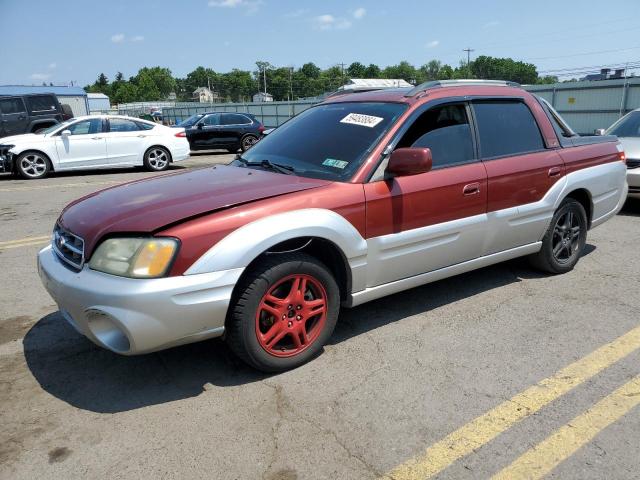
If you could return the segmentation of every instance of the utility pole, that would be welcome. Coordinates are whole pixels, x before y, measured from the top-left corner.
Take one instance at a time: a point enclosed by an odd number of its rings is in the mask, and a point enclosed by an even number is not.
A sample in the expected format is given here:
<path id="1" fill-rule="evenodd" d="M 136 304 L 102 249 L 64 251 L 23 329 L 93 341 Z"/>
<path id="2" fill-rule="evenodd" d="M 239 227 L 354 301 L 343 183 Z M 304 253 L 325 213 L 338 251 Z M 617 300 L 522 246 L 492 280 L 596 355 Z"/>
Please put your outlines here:
<path id="1" fill-rule="evenodd" d="M 292 76 L 294 68 L 295 67 L 291 66 L 289 68 L 289 98 L 291 102 L 293 99 L 292 80 Z"/>
<path id="2" fill-rule="evenodd" d="M 345 63 L 343 62 L 338 64 L 341 68 L 341 80 L 343 86 L 345 84 L 344 71 Z"/>
<path id="3" fill-rule="evenodd" d="M 467 68 L 469 67 L 470 63 L 470 53 L 475 51 L 475 50 L 468 47 L 462 51 L 467 52 Z"/>

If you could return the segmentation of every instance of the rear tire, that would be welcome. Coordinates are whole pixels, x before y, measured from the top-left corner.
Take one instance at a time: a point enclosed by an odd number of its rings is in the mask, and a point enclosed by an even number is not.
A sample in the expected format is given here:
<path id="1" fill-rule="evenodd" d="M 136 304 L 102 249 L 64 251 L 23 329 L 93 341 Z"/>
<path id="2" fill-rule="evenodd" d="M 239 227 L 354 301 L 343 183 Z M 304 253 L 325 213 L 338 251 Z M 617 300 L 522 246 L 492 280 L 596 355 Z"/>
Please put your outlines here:
<path id="1" fill-rule="evenodd" d="M 579 260 L 586 242 L 588 223 L 587 217 L 584 207 L 579 202 L 572 198 L 566 198 L 557 209 L 543 238 L 541 250 L 537 253 L 529 257 L 532 265 L 536 268 L 552 274 L 561 274 L 571 271 Z"/>
<path id="2" fill-rule="evenodd" d="M 41 152 L 28 151 L 19 155 L 15 161 L 15 170 L 18 175 L 24 179 L 29 180 L 33 180 L 45 178 L 51 170 L 51 164 L 49 158 Z"/>
<path id="3" fill-rule="evenodd" d="M 243 153 L 244 152 L 245 152 L 258 142 L 258 137 L 249 133 L 242 138 L 240 147 Z"/>
<path id="4" fill-rule="evenodd" d="M 163 147 L 155 146 L 148 149 L 145 153 L 143 161 L 144 166 L 146 170 L 154 172 L 164 171 L 169 167 L 170 161 L 170 153 Z"/>
<path id="5" fill-rule="evenodd" d="M 250 366 L 265 372 L 277 372 L 295 368 L 307 362 L 319 354 L 333 332 L 339 314 L 340 296 L 338 285 L 327 267 L 315 258 L 303 252 L 266 256 L 255 265 L 238 286 L 228 313 L 225 339 L 232 351 Z"/>

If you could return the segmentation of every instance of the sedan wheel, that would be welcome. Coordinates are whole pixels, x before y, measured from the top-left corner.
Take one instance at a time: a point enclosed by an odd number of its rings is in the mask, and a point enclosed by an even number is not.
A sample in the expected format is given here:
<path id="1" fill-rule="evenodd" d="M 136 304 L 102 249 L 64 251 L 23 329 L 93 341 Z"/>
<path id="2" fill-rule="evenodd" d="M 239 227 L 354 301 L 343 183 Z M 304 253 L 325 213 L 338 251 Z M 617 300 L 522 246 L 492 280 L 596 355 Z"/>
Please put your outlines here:
<path id="1" fill-rule="evenodd" d="M 164 149 L 159 147 L 153 147 L 145 153 L 144 164 L 145 168 L 151 171 L 162 171 L 168 168 L 169 164 L 169 156 L 168 152 Z"/>
<path id="2" fill-rule="evenodd" d="M 16 161 L 17 171 L 24 179 L 38 179 L 46 177 L 50 169 L 49 162 L 47 158 L 42 154 L 35 152 L 28 152 L 19 156 Z"/>

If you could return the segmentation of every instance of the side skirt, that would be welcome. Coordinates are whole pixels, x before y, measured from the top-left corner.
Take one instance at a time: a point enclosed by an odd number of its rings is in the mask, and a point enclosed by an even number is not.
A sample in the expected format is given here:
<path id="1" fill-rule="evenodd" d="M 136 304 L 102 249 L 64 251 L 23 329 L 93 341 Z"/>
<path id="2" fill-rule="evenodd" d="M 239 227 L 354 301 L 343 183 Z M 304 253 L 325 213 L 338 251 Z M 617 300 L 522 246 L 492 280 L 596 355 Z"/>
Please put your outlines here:
<path id="1" fill-rule="evenodd" d="M 402 291 L 463 273 L 480 268 L 515 258 L 538 252 L 541 248 L 542 242 L 533 243 L 485 256 L 426 273 L 365 289 L 351 294 L 347 300 L 343 302 L 343 306 L 348 307 L 354 307 L 363 303 Z"/>

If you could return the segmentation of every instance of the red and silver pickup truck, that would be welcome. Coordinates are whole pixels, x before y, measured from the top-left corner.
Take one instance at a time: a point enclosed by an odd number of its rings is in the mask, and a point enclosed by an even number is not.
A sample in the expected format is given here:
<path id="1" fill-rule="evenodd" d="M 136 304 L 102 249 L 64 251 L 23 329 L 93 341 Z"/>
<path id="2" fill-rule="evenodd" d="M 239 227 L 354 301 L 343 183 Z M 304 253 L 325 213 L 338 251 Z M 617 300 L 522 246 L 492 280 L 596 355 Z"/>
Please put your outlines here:
<path id="1" fill-rule="evenodd" d="M 95 343 L 120 354 L 138 354 L 223 335 L 233 351 L 248 363 L 266 372 L 296 367 L 318 354 L 332 333 L 341 307 L 352 307 L 400 291 L 516 257 L 529 256 L 534 266 L 554 274 L 570 271 L 579 260 L 588 231 L 617 214 L 627 195 L 625 156 L 616 136 L 578 137 L 549 104 L 511 83 L 494 81 L 443 81 L 402 89 L 339 95 L 311 108 L 285 123 L 227 166 L 173 173 L 102 190 L 69 204 L 55 224 L 53 243 L 38 254 L 40 277 L 68 322 Z"/>

